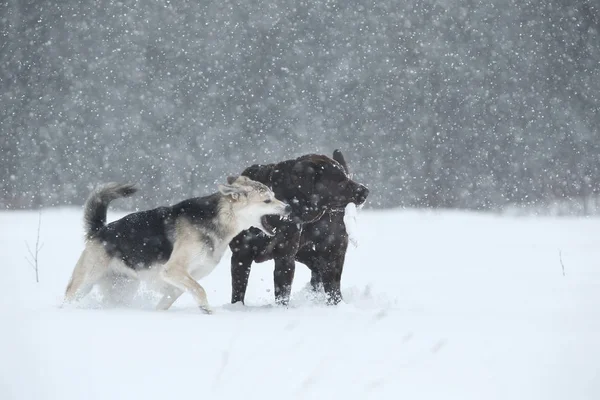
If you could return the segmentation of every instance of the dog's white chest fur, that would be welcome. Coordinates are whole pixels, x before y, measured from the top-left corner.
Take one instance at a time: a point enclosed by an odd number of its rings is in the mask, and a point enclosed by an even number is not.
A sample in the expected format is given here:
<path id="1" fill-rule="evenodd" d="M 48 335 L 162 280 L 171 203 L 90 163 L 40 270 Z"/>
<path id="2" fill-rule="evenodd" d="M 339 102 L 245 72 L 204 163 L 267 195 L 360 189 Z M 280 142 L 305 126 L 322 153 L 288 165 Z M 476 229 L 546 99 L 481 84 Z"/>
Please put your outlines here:
<path id="1" fill-rule="evenodd" d="M 222 256 L 226 249 L 226 245 L 224 246 L 221 245 L 214 249 L 207 246 L 203 246 L 191 257 L 188 270 L 194 279 L 202 279 L 212 272 L 218 264 L 222 257 Z"/>

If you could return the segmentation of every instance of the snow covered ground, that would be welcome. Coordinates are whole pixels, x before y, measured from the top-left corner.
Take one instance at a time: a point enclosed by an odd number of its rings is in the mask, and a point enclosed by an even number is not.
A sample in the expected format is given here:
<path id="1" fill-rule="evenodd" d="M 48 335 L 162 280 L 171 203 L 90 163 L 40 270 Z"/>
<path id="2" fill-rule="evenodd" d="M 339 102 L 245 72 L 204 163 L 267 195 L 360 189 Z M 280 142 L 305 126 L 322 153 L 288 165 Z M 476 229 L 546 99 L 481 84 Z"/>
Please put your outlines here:
<path id="1" fill-rule="evenodd" d="M 298 265 L 291 307 L 272 307 L 272 263 L 255 265 L 251 275 L 246 307 L 229 307 L 230 285 L 227 253 L 220 266 L 202 283 L 216 312 L 213 316 L 199 313 L 189 295 L 184 295 L 169 312 L 154 312 L 139 297 L 136 309 L 100 308 L 98 299 L 87 302 L 92 308 L 59 308 L 64 288 L 83 245 L 80 209 L 49 209 L 42 212 L 39 284 L 26 260 L 26 242 L 35 247 L 38 214 L 34 212 L 0 212 L 0 250 L 2 254 L 0 288 L 0 399 L 276 399 L 600 399 L 600 218 L 583 219 L 518 217 L 452 212 L 366 211 L 359 214 L 359 247 L 349 249 L 342 285 L 346 303 L 338 307 L 322 306 L 310 299 L 304 289 L 310 275 L 304 266 Z M 558 255 L 561 250 L 565 276 Z M 113 220 L 120 214 L 108 213 Z"/>

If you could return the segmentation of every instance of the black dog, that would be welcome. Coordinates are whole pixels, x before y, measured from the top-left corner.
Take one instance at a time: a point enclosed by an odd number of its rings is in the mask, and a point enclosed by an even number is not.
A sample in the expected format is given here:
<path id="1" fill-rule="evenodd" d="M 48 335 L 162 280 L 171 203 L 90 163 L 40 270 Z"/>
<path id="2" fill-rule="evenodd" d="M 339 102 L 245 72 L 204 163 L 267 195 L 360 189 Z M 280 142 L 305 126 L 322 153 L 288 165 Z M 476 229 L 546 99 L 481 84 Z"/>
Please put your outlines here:
<path id="1" fill-rule="evenodd" d="M 271 259 L 275 259 L 274 283 L 275 299 L 278 304 L 288 304 L 295 270 L 295 260 L 305 264 L 311 271 L 311 284 L 314 291 L 322 285 L 327 296 L 328 303 L 337 304 L 342 300 L 340 286 L 341 277 L 348 243 L 348 237 L 343 219 L 345 207 L 351 202 L 359 205 L 365 202 L 368 195 L 368 188 L 349 179 L 347 166 L 341 151 L 335 150 L 332 159 L 326 156 L 310 154 L 276 164 L 252 165 L 241 174 L 271 187 L 277 198 L 292 205 L 291 220 L 282 220 L 277 217 L 268 217 L 267 221 L 276 232 L 276 236 L 270 237 L 253 228 L 242 232 L 229 243 L 233 253 L 231 261 L 232 285 L 232 303 L 243 302 L 246 290 L 252 262 L 263 262 Z"/>

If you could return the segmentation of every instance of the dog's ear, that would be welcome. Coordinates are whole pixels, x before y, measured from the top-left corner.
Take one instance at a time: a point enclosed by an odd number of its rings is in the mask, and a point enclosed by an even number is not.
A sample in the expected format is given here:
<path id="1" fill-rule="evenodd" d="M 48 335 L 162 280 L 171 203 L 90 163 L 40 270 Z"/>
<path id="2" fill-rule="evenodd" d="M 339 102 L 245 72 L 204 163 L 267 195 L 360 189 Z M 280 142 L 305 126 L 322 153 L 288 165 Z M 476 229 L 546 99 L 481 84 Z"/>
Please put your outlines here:
<path id="1" fill-rule="evenodd" d="M 335 149 L 333 153 L 333 160 L 339 163 L 347 174 L 349 174 L 349 170 L 343 155 L 341 151 L 339 149 Z"/>
<path id="2" fill-rule="evenodd" d="M 228 184 L 233 185 L 231 184 L 241 185 L 243 186 L 251 181 L 251 179 L 246 176 L 242 175 L 238 175 L 240 176 L 229 176 L 227 179 Z"/>
<path id="3" fill-rule="evenodd" d="M 245 192 L 244 189 L 237 185 L 226 184 L 228 185 L 219 184 L 218 187 L 220 193 L 226 196 L 230 196 L 233 200 L 238 200 L 240 196 L 241 195 Z"/>
<path id="4" fill-rule="evenodd" d="M 245 177 L 252 180 L 257 181 L 271 187 L 273 182 L 269 181 L 273 171 L 274 166 L 273 164 L 261 165 L 256 164 L 249 167 L 245 169 L 242 173 L 241 177 Z"/>

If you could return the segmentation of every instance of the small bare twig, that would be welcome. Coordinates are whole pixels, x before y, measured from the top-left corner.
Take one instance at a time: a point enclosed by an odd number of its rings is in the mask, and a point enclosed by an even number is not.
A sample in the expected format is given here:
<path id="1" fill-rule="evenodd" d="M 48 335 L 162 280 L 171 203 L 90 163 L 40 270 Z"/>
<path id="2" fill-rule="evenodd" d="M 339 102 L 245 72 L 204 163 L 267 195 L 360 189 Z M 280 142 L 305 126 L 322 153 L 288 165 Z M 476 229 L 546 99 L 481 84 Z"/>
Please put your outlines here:
<path id="1" fill-rule="evenodd" d="M 563 251 L 559 250 L 559 258 L 562 269 L 562 273 L 564 277 L 565 275 L 565 269 L 562 258 L 562 252 Z"/>
<path id="2" fill-rule="evenodd" d="M 39 283 L 39 270 L 38 257 L 40 252 L 43 247 L 43 244 L 40 244 L 41 215 L 42 214 L 41 209 L 39 213 L 38 224 L 36 242 L 34 251 L 32 251 L 28 243 L 26 241 L 26 247 L 30 256 L 25 258 L 35 272 L 36 282 Z"/>

